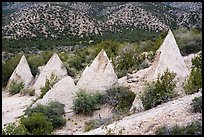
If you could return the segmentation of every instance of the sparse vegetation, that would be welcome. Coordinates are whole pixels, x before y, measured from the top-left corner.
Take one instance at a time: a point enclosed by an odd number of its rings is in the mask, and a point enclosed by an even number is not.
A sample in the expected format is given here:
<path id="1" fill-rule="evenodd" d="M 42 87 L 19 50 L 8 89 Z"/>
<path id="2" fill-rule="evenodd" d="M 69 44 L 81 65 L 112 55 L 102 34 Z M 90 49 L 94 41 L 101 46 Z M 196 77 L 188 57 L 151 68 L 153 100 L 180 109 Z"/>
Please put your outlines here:
<path id="1" fill-rule="evenodd" d="M 192 108 L 192 112 L 198 113 L 196 112 L 202 113 L 202 96 L 199 97 L 196 97 L 193 99 L 191 104 Z"/>
<path id="2" fill-rule="evenodd" d="M 177 95 L 173 90 L 175 88 L 176 84 L 176 81 L 175 83 L 174 79 L 176 75 L 175 73 L 171 72 L 167 69 L 164 73 L 163 75 L 157 77 L 157 80 L 150 83 L 149 82 L 142 96 L 141 97 L 142 102 L 145 109 L 146 110 L 150 109 L 156 106 L 171 100 L 171 99 Z"/>
<path id="3" fill-rule="evenodd" d="M 53 130 L 52 123 L 46 119 L 46 117 L 41 113 L 33 113 L 32 115 L 27 117 L 23 117 L 20 119 L 20 123 L 24 125 L 29 132 L 33 135 L 47 135 L 51 134 L 51 133 Z"/>
<path id="4" fill-rule="evenodd" d="M 96 120 L 90 120 L 86 122 L 85 121 L 84 128 L 85 133 L 86 132 L 99 127 L 101 126 L 100 121 Z"/>
<path id="5" fill-rule="evenodd" d="M 8 93 L 9 91 L 10 95 L 13 95 L 19 93 L 24 87 L 24 83 L 23 82 L 19 82 L 14 80 L 13 79 L 9 85 L 8 89 Z"/>
<path id="6" fill-rule="evenodd" d="M 29 116 L 30 116 L 34 113 L 36 112 L 37 113 L 42 113 L 46 118 L 46 119 L 52 123 L 52 125 L 54 128 L 64 126 L 66 123 L 65 117 L 64 119 L 63 117 L 64 112 L 65 114 L 64 109 L 64 104 L 62 104 L 58 102 L 51 102 L 47 105 L 43 105 L 39 104 L 35 107 L 33 108 L 28 107 L 25 111 L 25 114 Z"/>
<path id="7" fill-rule="evenodd" d="M 21 124 L 13 123 L 8 123 L 2 130 L 2 135 L 30 135 L 30 134 L 27 129 L 24 125 L 20 123 Z"/>
<path id="8" fill-rule="evenodd" d="M 170 127 L 165 126 L 158 128 L 155 132 L 156 135 L 202 135 L 202 124 L 201 122 L 203 121 L 195 121 L 191 123 L 186 126 L 180 126 L 176 125 L 172 127 L 168 128 Z"/>
<path id="9" fill-rule="evenodd" d="M 97 105 L 99 105 L 100 101 L 100 96 L 102 96 L 98 93 L 90 93 L 84 90 L 79 90 L 76 94 L 75 99 L 74 97 L 73 105 L 72 110 L 73 108 L 74 113 L 78 114 L 80 113 L 86 115 L 92 115 L 94 110 L 96 109 Z"/>
<path id="10" fill-rule="evenodd" d="M 109 89 L 108 89 L 104 95 L 102 95 L 101 100 L 102 104 L 106 104 L 105 103 L 109 104 L 109 105 L 114 107 L 114 110 L 113 111 L 118 113 L 121 112 L 128 112 L 131 106 L 132 106 L 132 102 L 133 102 L 135 98 L 135 94 L 126 87 L 114 87 Z"/>
<path id="11" fill-rule="evenodd" d="M 21 93 L 19 94 L 23 95 L 27 95 L 27 94 L 31 96 L 34 96 L 35 94 L 35 90 L 31 88 L 25 88 L 19 92 Z"/>
<path id="12" fill-rule="evenodd" d="M 2 86 L 6 86 L 9 79 L 17 65 L 20 60 L 21 56 L 21 55 L 18 54 L 16 55 L 15 56 L 10 58 L 10 59 L 5 62 L 2 62 Z"/>
<path id="13" fill-rule="evenodd" d="M 199 30 L 192 28 L 194 29 L 189 29 L 184 28 L 176 30 L 174 34 L 175 34 L 175 38 L 179 47 L 180 51 L 182 55 L 183 56 L 190 55 L 188 54 L 196 53 L 202 50 L 202 31 L 197 31 Z"/>
<path id="14" fill-rule="evenodd" d="M 52 73 L 49 79 L 46 79 L 45 86 L 41 88 L 41 96 L 40 94 L 39 99 L 42 99 L 45 94 L 53 87 L 56 82 L 57 84 L 58 79 L 56 75 L 53 73 Z"/>
<path id="15" fill-rule="evenodd" d="M 185 85 L 184 86 L 184 87 L 186 94 L 192 94 L 199 91 L 202 87 L 202 60 L 201 62 L 202 58 L 202 54 L 200 53 L 198 56 L 193 59 L 192 60 L 192 67 L 190 75 Z"/>

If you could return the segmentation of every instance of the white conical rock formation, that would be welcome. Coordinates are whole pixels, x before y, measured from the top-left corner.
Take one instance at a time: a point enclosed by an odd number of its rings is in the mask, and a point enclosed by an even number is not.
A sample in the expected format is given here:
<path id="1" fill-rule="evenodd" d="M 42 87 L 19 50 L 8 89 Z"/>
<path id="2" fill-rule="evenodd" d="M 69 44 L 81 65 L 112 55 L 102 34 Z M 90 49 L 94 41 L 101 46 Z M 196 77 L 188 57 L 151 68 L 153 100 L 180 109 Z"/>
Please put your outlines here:
<path id="1" fill-rule="evenodd" d="M 190 73 L 188 68 L 187 67 L 186 63 L 185 63 L 183 58 L 181 54 L 175 39 L 173 34 L 171 30 L 169 30 L 168 34 L 160 47 L 157 51 L 157 56 L 159 56 L 159 60 L 155 60 L 155 62 L 153 63 L 157 64 L 156 68 L 152 68 L 154 69 L 154 73 L 153 75 L 154 79 L 157 78 L 158 74 L 163 74 L 166 70 L 167 68 L 171 71 L 175 72 L 177 74 L 177 78 L 178 77 L 186 78 L 189 74 Z M 154 64 L 153 65 L 154 67 Z"/>
<path id="2" fill-rule="evenodd" d="M 17 66 L 11 76 L 8 82 L 7 87 L 8 87 L 12 80 L 19 81 L 17 82 L 22 82 L 26 85 L 24 86 L 28 86 L 33 79 L 33 76 L 30 70 L 30 68 L 27 61 L 25 56 L 23 55 L 20 60 Z"/>
<path id="3" fill-rule="evenodd" d="M 118 84 L 118 81 L 117 76 L 114 71 L 113 67 L 107 56 L 106 52 L 102 49 L 100 52 L 89 67 L 87 66 L 79 80 L 77 84 L 77 88 L 80 89 L 84 89 L 90 92 L 99 91 L 103 91 L 109 88 Z"/>
<path id="4" fill-rule="evenodd" d="M 34 108 L 37 104 L 41 104 L 46 105 L 50 102 L 53 101 L 57 101 L 65 105 L 65 112 L 69 112 L 72 111 L 71 108 L 73 105 L 73 101 L 74 97 L 76 94 L 77 89 L 75 83 L 74 85 L 74 81 L 70 76 L 66 76 L 54 85 L 52 89 L 51 89 L 44 95 L 42 99 L 37 100 L 35 104 L 33 106 Z"/>
<path id="5" fill-rule="evenodd" d="M 33 86 L 33 87 L 35 90 L 36 95 L 39 96 L 41 94 L 40 89 L 42 87 L 44 87 L 46 80 L 47 79 L 49 79 L 52 73 L 56 76 L 57 76 L 58 80 L 60 80 L 66 76 L 67 76 L 67 72 L 66 68 L 63 67 L 63 64 L 59 57 L 56 53 L 54 53 L 45 66 L 41 68 L 40 73 L 36 81 Z"/>
<path id="6" fill-rule="evenodd" d="M 151 66 L 149 68 L 145 69 L 146 74 L 145 74 L 140 77 L 138 77 L 138 81 L 141 81 L 142 79 L 145 81 L 149 82 L 157 79 L 157 78 L 159 74 L 162 75 L 166 70 L 167 69 L 171 72 L 177 73 L 176 74 L 175 80 L 177 80 L 176 91 L 178 91 L 178 94 L 183 95 L 184 93 L 182 92 L 184 92 L 181 85 L 189 75 L 191 73 L 190 72 L 185 62 L 184 63 L 184 59 L 181 54 L 173 34 L 171 30 L 169 30 L 168 35 L 167 35 L 159 49 L 157 50 L 155 59 Z M 140 105 L 142 104 L 139 98 L 138 99 L 137 95 L 130 110 L 139 111 L 141 111 L 141 108 L 144 108 Z M 139 82 L 135 84 L 135 87 L 141 87 L 135 92 L 136 94 L 141 93 L 139 94 L 143 93 L 143 88 L 144 84 L 143 82 Z"/>

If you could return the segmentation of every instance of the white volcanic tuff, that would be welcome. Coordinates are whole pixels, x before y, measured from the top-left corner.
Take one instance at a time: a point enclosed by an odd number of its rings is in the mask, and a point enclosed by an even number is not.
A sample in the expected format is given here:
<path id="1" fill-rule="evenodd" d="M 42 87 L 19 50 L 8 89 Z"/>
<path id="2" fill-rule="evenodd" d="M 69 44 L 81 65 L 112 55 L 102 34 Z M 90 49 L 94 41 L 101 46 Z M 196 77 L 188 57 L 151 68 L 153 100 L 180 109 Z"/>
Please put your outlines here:
<path id="1" fill-rule="evenodd" d="M 170 29 L 167 35 L 159 49 L 157 50 L 156 55 L 154 61 L 150 67 L 136 73 L 132 75 L 132 79 L 126 80 L 126 83 L 123 78 L 120 80 L 120 84 L 126 86 L 130 86 L 134 93 L 138 94 L 142 94 L 144 89 L 143 88 L 145 85 L 145 81 L 149 82 L 153 80 L 156 80 L 158 76 L 159 73 L 161 75 L 166 71 L 167 67 L 169 71 L 172 72 L 176 73 L 176 78 L 174 79 L 178 80 L 177 83 L 176 88 L 178 92 L 179 96 L 184 94 L 182 86 L 182 84 L 188 76 L 190 72 L 185 63 L 183 58 L 180 53 L 180 51 L 174 37 L 174 36 Z M 139 99 L 137 95 L 130 110 L 131 111 L 141 111 L 143 107 L 140 105 L 142 104 L 140 99 Z M 140 72 L 146 72 L 141 75 L 140 74 L 139 76 Z M 128 81 L 133 81 L 129 84 Z"/>
<path id="2" fill-rule="evenodd" d="M 74 81 L 70 76 L 66 76 L 54 85 L 52 89 L 47 92 L 42 99 L 37 100 L 37 102 L 32 106 L 38 105 L 36 104 L 41 104 L 45 105 L 52 101 L 57 101 L 65 105 L 65 112 L 71 111 L 71 108 L 73 104 L 73 100 L 76 92 L 77 90 L 75 83 L 74 85 Z"/>
<path id="3" fill-rule="evenodd" d="M 103 91 L 115 85 L 117 85 L 118 81 L 117 76 L 114 71 L 113 67 L 108 58 L 105 51 L 102 49 L 100 52 L 89 67 L 87 66 L 77 84 L 77 88 L 80 89 L 84 89 L 89 91 L 92 92 L 99 90 L 99 91 Z"/>
<path id="4" fill-rule="evenodd" d="M 160 47 L 157 51 L 157 55 L 159 56 L 159 61 L 157 66 L 154 71 L 154 78 L 156 78 L 160 72 L 160 74 L 163 74 L 165 71 L 167 67 L 170 71 L 173 71 L 180 77 L 186 78 L 189 74 L 189 70 L 186 65 L 182 56 L 179 49 L 173 34 L 171 30 L 169 30 L 168 34 Z M 156 60 L 155 62 L 157 63 Z"/>
<path id="5" fill-rule="evenodd" d="M 35 90 L 37 96 L 40 95 L 40 88 L 44 86 L 47 78 L 49 79 L 52 73 L 56 76 L 57 76 L 58 80 L 60 80 L 66 76 L 67 76 L 67 72 L 65 68 L 64 69 L 63 64 L 59 57 L 55 52 L 53 55 L 47 63 L 42 69 L 40 72 L 39 76 L 33 86 L 33 87 Z"/>
<path id="6" fill-rule="evenodd" d="M 7 88 L 12 80 L 18 81 L 22 81 L 25 85 L 26 86 L 28 86 L 33 79 L 33 76 L 30 70 L 30 68 L 27 61 L 25 56 L 23 55 L 20 60 L 17 66 L 11 76 L 8 82 L 7 86 Z"/>

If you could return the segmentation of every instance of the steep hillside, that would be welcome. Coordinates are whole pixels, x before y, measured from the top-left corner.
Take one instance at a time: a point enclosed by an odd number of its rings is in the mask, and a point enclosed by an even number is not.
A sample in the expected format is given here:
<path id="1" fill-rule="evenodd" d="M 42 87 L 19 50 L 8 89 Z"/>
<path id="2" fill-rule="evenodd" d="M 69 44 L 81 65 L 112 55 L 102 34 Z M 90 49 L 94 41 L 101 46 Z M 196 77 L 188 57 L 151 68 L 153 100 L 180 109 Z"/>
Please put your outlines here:
<path id="1" fill-rule="evenodd" d="M 46 37 L 59 38 L 63 37 L 78 36 L 82 37 L 86 36 L 97 35 L 103 35 L 105 31 L 112 31 L 114 32 L 121 31 L 120 27 L 131 28 L 138 28 L 149 31 L 162 31 L 167 30 L 168 26 L 175 28 L 180 28 L 184 27 L 189 28 L 193 27 L 196 28 L 200 28 L 202 15 L 200 3 L 180 3 L 179 6 L 175 6 L 175 3 L 165 4 L 167 3 L 159 3 L 127 2 L 97 2 L 83 2 L 47 2 L 49 3 L 41 2 L 43 3 L 35 2 L 27 2 L 23 3 L 17 2 L 3 3 L 3 24 L 2 28 L 3 38 L 16 39 L 28 37 Z M 184 10 L 182 9 L 192 9 L 192 11 Z"/>

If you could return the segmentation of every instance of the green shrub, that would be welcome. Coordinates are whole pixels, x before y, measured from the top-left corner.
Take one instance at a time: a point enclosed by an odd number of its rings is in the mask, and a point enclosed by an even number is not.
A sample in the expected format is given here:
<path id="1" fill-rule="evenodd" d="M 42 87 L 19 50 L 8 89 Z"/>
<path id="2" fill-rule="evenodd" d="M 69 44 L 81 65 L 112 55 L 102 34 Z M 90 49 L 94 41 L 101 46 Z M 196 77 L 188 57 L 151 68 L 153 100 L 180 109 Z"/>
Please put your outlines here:
<path id="1" fill-rule="evenodd" d="M 194 122 L 193 122 L 189 124 L 186 126 L 180 126 L 176 125 L 170 128 L 169 128 L 165 126 L 158 128 L 155 132 L 156 135 L 202 135 L 202 125 L 201 121 L 196 121 Z"/>
<path id="2" fill-rule="evenodd" d="M 202 76 L 201 71 L 202 71 L 201 69 L 193 68 L 192 68 L 189 79 L 187 81 L 184 87 L 186 95 L 187 94 L 192 94 L 198 92 L 201 87 L 202 89 Z"/>
<path id="3" fill-rule="evenodd" d="M 15 123 L 10 123 L 6 125 L 2 130 L 2 135 L 30 135 L 30 134 L 27 129 L 23 124 L 18 124 L 18 125 Z"/>
<path id="4" fill-rule="evenodd" d="M 18 82 L 14 80 L 12 82 L 11 80 L 11 84 L 10 82 L 8 89 L 8 92 L 12 95 L 19 93 L 24 87 L 24 83 L 22 82 Z"/>
<path id="5" fill-rule="evenodd" d="M 2 62 L 2 86 L 6 86 L 8 81 L 14 70 L 18 64 L 20 60 L 22 55 L 18 54 L 13 57 L 9 58 L 6 62 Z"/>
<path id="6" fill-rule="evenodd" d="M 72 108 L 75 113 L 78 114 L 80 113 L 85 115 L 89 115 L 93 114 L 93 112 L 96 108 L 98 103 L 99 105 L 100 101 L 100 94 L 98 93 L 89 93 L 84 90 L 79 90 L 76 94 L 76 95 L 73 102 L 73 106 Z"/>
<path id="7" fill-rule="evenodd" d="M 189 55 L 189 54 L 196 53 L 202 50 L 202 31 L 197 31 L 199 30 L 192 28 L 194 29 L 189 29 L 184 28 L 176 30 L 174 34 L 175 34 L 175 38 L 178 45 L 181 53 L 183 57 L 184 56 Z"/>
<path id="8" fill-rule="evenodd" d="M 50 79 L 46 79 L 45 86 L 41 88 L 41 96 L 40 94 L 39 99 L 42 99 L 45 94 L 53 87 L 56 82 L 57 84 L 58 79 L 57 76 L 53 75 L 55 74 L 53 72 L 50 77 Z"/>
<path id="9" fill-rule="evenodd" d="M 21 96 L 22 95 L 26 95 L 27 94 L 31 96 L 34 96 L 35 94 L 35 90 L 30 88 L 24 88 L 24 89 L 20 91 Z"/>
<path id="10" fill-rule="evenodd" d="M 69 64 L 66 62 L 64 62 L 63 65 L 66 69 L 69 76 L 74 77 L 76 76 L 77 70 L 75 68 L 71 68 Z"/>
<path id="11" fill-rule="evenodd" d="M 54 127 L 54 128 L 63 126 L 66 124 L 66 120 L 63 117 L 64 112 L 65 114 L 64 108 L 64 104 L 62 104 L 58 102 L 51 102 L 47 105 L 43 105 L 39 104 L 35 107 L 34 108 L 30 108 L 30 107 L 25 110 L 25 114 L 29 116 L 30 116 L 34 113 L 36 112 L 39 113 L 43 113 L 47 120 L 51 122 L 53 127 Z"/>
<path id="12" fill-rule="evenodd" d="M 200 69 L 202 69 L 202 51 L 199 55 L 192 59 L 192 67 Z"/>
<path id="13" fill-rule="evenodd" d="M 78 56 L 74 56 L 72 59 L 68 60 L 67 64 L 68 63 L 70 67 L 70 68 L 74 68 L 78 70 L 82 69 L 83 67 L 82 62 L 83 64 L 84 60 L 82 57 Z"/>
<path id="14" fill-rule="evenodd" d="M 133 102 L 135 98 L 135 94 L 126 87 L 112 87 L 114 88 L 109 88 L 111 89 L 106 90 L 106 94 L 102 95 L 101 100 L 103 104 L 106 103 L 114 107 L 114 110 L 115 112 L 120 111 L 118 112 L 123 111 L 129 111 L 130 107 L 132 106 L 132 102 Z"/>
<path id="15" fill-rule="evenodd" d="M 27 117 L 23 117 L 20 119 L 20 123 L 23 124 L 32 135 L 47 135 L 51 134 L 51 133 L 53 130 L 52 123 L 47 120 L 45 116 L 41 113 L 33 113 L 32 115 Z"/>
<path id="16" fill-rule="evenodd" d="M 202 60 L 202 54 L 198 54 L 200 55 L 198 56 L 193 59 L 192 60 L 192 69 L 190 75 L 190 76 L 187 81 L 185 85 L 184 84 L 185 93 L 188 94 L 192 94 L 199 91 L 200 88 L 202 88 L 202 63 L 201 58 Z"/>
<path id="17" fill-rule="evenodd" d="M 101 126 L 99 121 L 97 120 L 90 120 L 87 122 L 85 122 L 84 129 L 85 133 L 86 132 L 99 127 Z"/>
<path id="18" fill-rule="evenodd" d="M 156 106 L 166 102 L 170 100 L 174 97 L 176 96 L 176 92 L 175 94 L 173 90 L 175 88 L 176 84 L 176 82 L 172 80 L 175 78 L 176 74 L 172 72 L 169 72 L 168 68 L 161 77 L 159 76 L 158 75 L 157 80 L 150 83 L 149 82 L 142 96 L 141 97 L 142 102 L 145 109 L 146 110 L 150 109 Z"/>
<path id="19" fill-rule="evenodd" d="M 194 113 L 198 112 L 202 113 L 202 96 L 198 97 L 196 97 L 193 99 L 191 104 L 192 108 L 192 112 L 196 112 Z"/>

